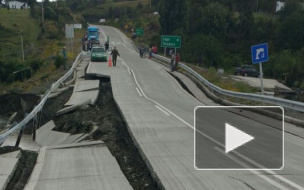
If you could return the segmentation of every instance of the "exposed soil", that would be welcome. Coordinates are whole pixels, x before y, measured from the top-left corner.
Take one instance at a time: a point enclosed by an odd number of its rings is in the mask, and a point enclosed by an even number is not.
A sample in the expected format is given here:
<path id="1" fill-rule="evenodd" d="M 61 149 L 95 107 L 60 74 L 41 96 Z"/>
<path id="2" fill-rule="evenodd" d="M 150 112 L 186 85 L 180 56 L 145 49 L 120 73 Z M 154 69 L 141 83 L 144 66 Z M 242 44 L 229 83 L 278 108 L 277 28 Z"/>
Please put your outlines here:
<path id="1" fill-rule="evenodd" d="M 125 123 L 114 101 L 110 82 L 106 79 L 102 79 L 100 85 L 100 90 L 98 99 L 95 106 L 86 106 L 71 113 L 62 115 L 54 118 L 54 113 L 63 108 L 64 103 L 67 102 L 72 92 L 72 89 L 67 91 L 55 99 L 51 100 L 48 100 L 44 107 L 42 117 L 43 124 L 47 122 L 51 119 L 53 119 L 56 125 L 55 130 L 74 134 L 86 132 L 90 131 L 94 125 L 98 126 L 98 130 L 91 136 L 92 139 L 104 141 L 111 152 L 119 164 L 121 169 L 134 189 L 146 189 L 151 190 L 158 189 L 157 185 L 152 178 L 146 165 L 130 137 Z"/>
<path id="2" fill-rule="evenodd" d="M 22 150 L 20 149 L 22 148 L 16 147 L 7 146 L 5 147 L 1 147 L 0 150 L 0 154 L 3 154 L 16 151 L 19 150 L 21 150 L 21 155 L 20 159 L 19 157 L 19 162 L 16 169 L 14 174 L 11 179 L 6 188 L 6 190 L 23 190 L 32 172 L 35 165 L 38 154 L 37 152 L 29 151 Z"/>
<path id="3" fill-rule="evenodd" d="M 12 122 L 15 121 L 19 122 L 24 118 L 25 114 L 25 113 L 29 113 L 38 103 L 40 99 L 40 97 L 34 94 L 23 94 L 14 93 L 10 93 L 6 94 L 0 95 L 0 107 L 1 105 L 0 113 L 0 117 L 6 119 L 4 120 L 8 120 L 16 111 L 17 115 Z M 0 124 L 0 132 L 2 126 Z"/>

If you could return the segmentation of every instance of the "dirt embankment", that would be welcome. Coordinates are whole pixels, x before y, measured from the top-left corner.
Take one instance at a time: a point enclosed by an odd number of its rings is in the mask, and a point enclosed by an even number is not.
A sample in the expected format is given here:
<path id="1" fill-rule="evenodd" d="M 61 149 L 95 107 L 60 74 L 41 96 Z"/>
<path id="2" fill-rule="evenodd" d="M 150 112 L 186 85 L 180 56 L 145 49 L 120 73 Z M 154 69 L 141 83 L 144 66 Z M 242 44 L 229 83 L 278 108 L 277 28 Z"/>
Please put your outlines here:
<path id="1" fill-rule="evenodd" d="M 40 97 L 34 94 L 23 94 L 13 93 L 9 93 L 7 94 L 0 95 L 0 118 L 4 121 L 1 126 L 1 123 L 0 126 L 0 130 L 1 132 L 3 126 L 7 124 L 5 123 L 11 118 L 14 113 L 18 113 L 17 114 L 12 120 L 12 122 L 16 121 L 19 122 L 24 118 L 25 114 L 26 113 L 30 113 L 33 108 L 37 105 L 40 99 Z"/>
<path id="2" fill-rule="evenodd" d="M 73 134 L 81 133 L 90 131 L 94 125 L 98 126 L 98 130 L 91 136 L 92 139 L 104 141 L 111 152 L 118 162 L 124 174 L 134 189 L 146 189 L 151 190 L 158 189 L 157 185 L 152 178 L 146 165 L 130 137 L 125 123 L 114 101 L 110 82 L 103 79 L 101 80 L 99 96 L 95 106 L 87 106 L 71 113 L 55 117 L 54 118 L 54 113 L 63 108 L 63 106 L 68 100 L 73 90 L 71 89 L 53 100 L 48 100 L 43 109 L 42 120 L 44 124 L 51 119 L 53 119 L 56 125 L 56 130 Z"/>

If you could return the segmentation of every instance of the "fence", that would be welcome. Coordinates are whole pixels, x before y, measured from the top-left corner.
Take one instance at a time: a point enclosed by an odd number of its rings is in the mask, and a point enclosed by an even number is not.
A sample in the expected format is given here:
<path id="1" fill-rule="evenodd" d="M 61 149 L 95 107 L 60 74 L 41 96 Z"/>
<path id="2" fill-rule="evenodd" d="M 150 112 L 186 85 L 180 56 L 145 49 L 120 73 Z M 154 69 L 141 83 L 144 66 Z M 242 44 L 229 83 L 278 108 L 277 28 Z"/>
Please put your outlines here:
<path id="1" fill-rule="evenodd" d="M 226 90 L 223 89 L 211 83 L 199 74 L 184 64 L 180 63 L 179 62 L 179 67 L 183 69 L 201 82 L 212 90 L 222 95 L 243 99 L 261 102 L 265 103 L 269 103 L 271 104 L 280 106 L 294 110 L 302 112 L 304 112 L 304 103 L 295 101 L 287 100 L 285 99 L 268 96 L 255 94 L 246 93 L 234 92 Z M 156 54 L 153 54 L 153 57 L 157 59 L 165 62 L 170 63 L 170 59 L 160 56 Z"/>

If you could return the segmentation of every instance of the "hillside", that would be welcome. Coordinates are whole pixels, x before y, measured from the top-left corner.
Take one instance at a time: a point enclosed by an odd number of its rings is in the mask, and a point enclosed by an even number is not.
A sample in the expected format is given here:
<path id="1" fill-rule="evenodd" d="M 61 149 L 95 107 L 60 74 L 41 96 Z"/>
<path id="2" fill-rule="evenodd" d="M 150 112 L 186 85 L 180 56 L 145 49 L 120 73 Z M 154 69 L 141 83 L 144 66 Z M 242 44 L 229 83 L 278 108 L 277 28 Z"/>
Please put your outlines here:
<path id="1" fill-rule="evenodd" d="M 1 35 L 0 42 L 0 58 L 9 57 L 19 57 L 21 60 L 21 31 L 23 31 L 24 45 L 24 49 L 25 47 L 27 53 L 32 50 L 37 46 L 37 39 L 40 33 L 38 20 L 33 19 L 30 15 L 30 10 L 14 10 L 0 9 L 0 37 Z"/>

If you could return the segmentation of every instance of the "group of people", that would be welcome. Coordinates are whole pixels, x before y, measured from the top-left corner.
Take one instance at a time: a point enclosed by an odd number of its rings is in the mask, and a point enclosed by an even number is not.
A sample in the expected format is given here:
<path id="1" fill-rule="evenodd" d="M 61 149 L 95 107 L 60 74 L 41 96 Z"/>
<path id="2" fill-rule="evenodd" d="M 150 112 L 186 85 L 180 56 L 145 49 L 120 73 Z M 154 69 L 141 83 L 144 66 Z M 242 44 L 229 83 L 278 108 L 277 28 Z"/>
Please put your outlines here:
<path id="1" fill-rule="evenodd" d="M 176 71 L 177 69 L 178 64 L 180 60 L 180 54 L 178 53 L 175 54 L 172 49 L 171 51 L 170 49 L 169 54 L 171 57 L 171 62 L 170 64 L 171 68 L 171 72 Z M 111 53 L 113 64 L 113 66 L 116 67 L 117 60 L 117 56 L 121 56 L 115 46 Z M 158 49 L 156 45 L 154 45 L 150 47 L 149 52 L 149 56 L 150 60 L 152 58 L 152 54 L 156 54 L 158 53 Z M 87 41 L 86 35 L 85 35 L 82 40 L 83 44 L 83 50 L 86 51 L 90 50 L 90 47 L 88 46 L 91 46 Z M 144 48 L 142 47 L 139 48 L 140 57 L 144 58 Z M 108 51 L 109 47 L 109 43 L 107 40 L 104 45 L 105 46 L 105 50 Z M 87 46 L 87 49 L 84 48 Z"/>
<path id="2" fill-rule="evenodd" d="M 88 42 L 87 32 L 86 32 L 83 37 L 82 40 L 82 47 L 83 51 L 90 51 L 92 48 L 92 44 L 89 40 Z"/>
<path id="3" fill-rule="evenodd" d="M 152 45 L 154 46 L 150 47 L 149 52 L 149 59 L 151 59 L 153 54 L 157 54 L 158 53 L 158 49 L 156 45 Z"/>
<path id="4" fill-rule="evenodd" d="M 169 54 L 171 57 L 170 68 L 171 66 L 171 72 L 176 71 L 178 66 L 178 64 L 180 61 L 180 55 L 179 53 L 175 53 L 173 52 L 175 51 L 171 50 L 170 49 Z M 151 59 L 153 54 L 157 54 L 157 52 L 158 50 L 156 45 L 154 45 L 150 47 L 149 52 L 149 59 Z M 139 50 L 140 57 L 143 57 L 144 55 L 144 47 L 140 47 Z"/>

